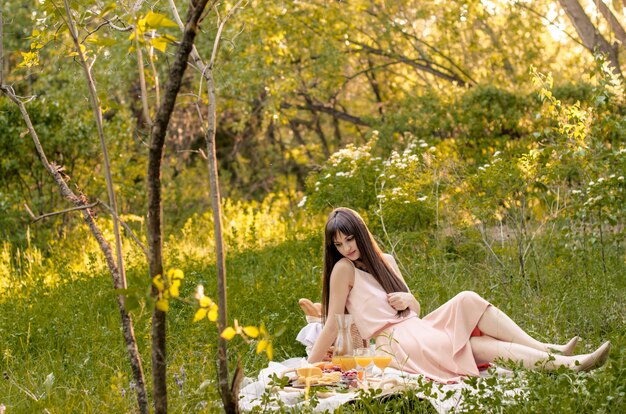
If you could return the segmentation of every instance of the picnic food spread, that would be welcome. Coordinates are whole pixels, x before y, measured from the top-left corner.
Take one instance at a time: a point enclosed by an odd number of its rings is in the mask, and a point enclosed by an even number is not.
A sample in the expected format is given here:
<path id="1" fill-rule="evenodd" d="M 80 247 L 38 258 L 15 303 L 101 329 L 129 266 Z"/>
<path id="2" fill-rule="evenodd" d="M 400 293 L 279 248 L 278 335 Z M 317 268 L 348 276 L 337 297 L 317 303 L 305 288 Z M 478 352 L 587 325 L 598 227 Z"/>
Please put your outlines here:
<path id="1" fill-rule="evenodd" d="M 335 395 L 338 393 L 348 393 L 359 389 L 378 388 L 382 388 L 388 380 L 383 380 L 376 378 L 364 380 L 362 373 L 355 369 L 343 370 L 341 366 L 330 363 L 324 363 L 322 362 L 298 368 L 294 368 L 283 372 L 281 376 L 289 378 L 286 386 L 280 387 L 281 391 L 292 392 L 303 392 L 305 399 L 308 399 L 310 392 L 314 392 L 318 398 L 327 398 Z M 394 385 L 397 381 L 394 379 L 389 385 Z"/>

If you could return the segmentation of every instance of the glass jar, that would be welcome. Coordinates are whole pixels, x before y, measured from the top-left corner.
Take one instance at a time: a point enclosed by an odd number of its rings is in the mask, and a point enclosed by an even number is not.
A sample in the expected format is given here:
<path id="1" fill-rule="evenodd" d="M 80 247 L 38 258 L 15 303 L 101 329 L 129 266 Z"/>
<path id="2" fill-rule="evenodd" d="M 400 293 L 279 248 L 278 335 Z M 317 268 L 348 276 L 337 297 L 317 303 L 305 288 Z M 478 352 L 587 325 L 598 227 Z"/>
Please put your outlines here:
<path id="1" fill-rule="evenodd" d="M 335 314 L 335 319 L 337 323 L 338 329 L 337 337 L 334 346 L 333 356 L 341 357 L 344 356 L 352 356 L 353 352 L 353 347 L 351 333 L 352 318 L 350 314 Z"/>

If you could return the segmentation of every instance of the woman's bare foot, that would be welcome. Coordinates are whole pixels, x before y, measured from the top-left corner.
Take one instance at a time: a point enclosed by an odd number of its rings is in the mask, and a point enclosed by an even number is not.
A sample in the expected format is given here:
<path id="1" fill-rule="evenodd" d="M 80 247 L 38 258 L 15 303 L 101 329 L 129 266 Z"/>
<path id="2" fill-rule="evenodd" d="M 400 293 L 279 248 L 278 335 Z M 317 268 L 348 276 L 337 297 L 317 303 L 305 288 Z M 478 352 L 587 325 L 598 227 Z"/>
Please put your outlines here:
<path id="1" fill-rule="evenodd" d="M 567 344 L 556 347 L 553 347 L 549 348 L 550 353 L 551 352 L 556 352 L 560 353 L 565 356 L 571 356 L 574 354 L 574 350 L 581 338 L 578 336 L 574 336 Z"/>
<path id="2" fill-rule="evenodd" d="M 608 340 L 592 353 L 578 356 L 572 356 L 573 359 L 578 362 L 578 365 L 573 364 L 572 369 L 577 372 L 588 371 L 595 368 L 599 367 L 605 363 L 608 358 L 609 353 L 611 345 Z"/>

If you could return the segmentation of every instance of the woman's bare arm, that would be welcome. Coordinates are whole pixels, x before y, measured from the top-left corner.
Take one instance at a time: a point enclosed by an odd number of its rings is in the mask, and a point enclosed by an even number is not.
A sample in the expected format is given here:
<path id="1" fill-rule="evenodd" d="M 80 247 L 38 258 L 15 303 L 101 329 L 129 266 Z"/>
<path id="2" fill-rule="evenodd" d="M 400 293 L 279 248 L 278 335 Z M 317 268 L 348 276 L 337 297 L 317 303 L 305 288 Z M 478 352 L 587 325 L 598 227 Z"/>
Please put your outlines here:
<path id="1" fill-rule="evenodd" d="M 330 289 L 328 315 L 324 326 L 311 351 L 308 362 L 312 363 L 321 361 L 330 347 L 334 342 L 337 336 L 338 328 L 334 316 L 336 314 L 344 314 L 348 295 L 354 282 L 354 267 L 347 260 L 341 259 L 333 268 L 330 279 Z"/>

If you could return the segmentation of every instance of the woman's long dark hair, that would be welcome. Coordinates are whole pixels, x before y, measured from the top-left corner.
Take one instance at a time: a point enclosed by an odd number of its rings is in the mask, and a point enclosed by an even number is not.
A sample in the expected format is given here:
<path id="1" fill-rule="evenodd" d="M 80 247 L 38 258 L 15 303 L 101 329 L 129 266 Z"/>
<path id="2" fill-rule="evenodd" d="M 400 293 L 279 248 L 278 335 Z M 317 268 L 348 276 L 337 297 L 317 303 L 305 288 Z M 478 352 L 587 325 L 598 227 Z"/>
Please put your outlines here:
<path id="1" fill-rule="evenodd" d="M 322 301 L 323 317 L 325 322 L 328 314 L 330 291 L 330 277 L 335 264 L 344 257 L 339 252 L 334 244 L 336 235 L 340 232 L 347 236 L 354 236 L 360 255 L 360 259 L 372 275 L 380 284 L 387 293 L 398 292 L 408 292 L 408 288 L 387 263 L 383 256 L 382 252 L 359 214 L 353 210 L 346 208 L 337 208 L 331 212 L 325 227 L 325 243 L 324 264 L 322 286 Z M 398 312 L 398 316 L 403 316 L 409 313 L 409 308 Z"/>

